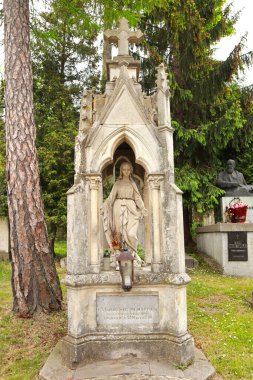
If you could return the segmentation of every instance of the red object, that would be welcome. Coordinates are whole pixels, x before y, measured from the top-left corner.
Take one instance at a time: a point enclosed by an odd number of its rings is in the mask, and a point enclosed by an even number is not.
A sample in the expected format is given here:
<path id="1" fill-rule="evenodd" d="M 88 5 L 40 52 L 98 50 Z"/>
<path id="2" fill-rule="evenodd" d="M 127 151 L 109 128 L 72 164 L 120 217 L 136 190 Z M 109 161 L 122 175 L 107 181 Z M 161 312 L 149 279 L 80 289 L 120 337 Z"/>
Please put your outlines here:
<path id="1" fill-rule="evenodd" d="M 230 219 L 232 223 L 244 223 L 246 220 L 247 210 L 248 206 L 240 201 L 240 198 L 234 198 L 229 204 L 228 211 L 230 215 Z M 236 203 L 232 204 L 230 204 L 234 201 Z"/>

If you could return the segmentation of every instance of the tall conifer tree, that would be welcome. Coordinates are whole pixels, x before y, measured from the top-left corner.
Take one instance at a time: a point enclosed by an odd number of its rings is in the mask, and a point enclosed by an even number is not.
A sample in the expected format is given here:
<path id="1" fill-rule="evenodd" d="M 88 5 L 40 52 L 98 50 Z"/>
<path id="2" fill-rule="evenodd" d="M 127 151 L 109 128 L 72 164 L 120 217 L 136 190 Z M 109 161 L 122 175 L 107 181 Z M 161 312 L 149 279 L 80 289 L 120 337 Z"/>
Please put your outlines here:
<path id="1" fill-rule="evenodd" d="M 37 156 L 35 144 L 36 136 L 33 109 L 32 73 L 29 40 L 29 0 L 4 0 L 5 53 L 5 67 L 6 89 L 5 94 L 6 128 L 7 175 L 11 252 L 12 261 L 13 309 L 22 317 L 31 317 L 34 312 L 42 310 L 47 312 L 60 309 L 62 296 L 59 282 L 52 253 L 50 252 L 40 188 Z"/>
<path id="2" fill-rule="evenodd" d="M 149 53 L 149 58 L 143 60 L 144 73 L 143 82 L 144 89 L 149 93 L 153 91 L 155 86 L 155 67 L 159 62 L 164 61 L 168 67 L 171 96 L 172 125 L 175 130 L 175 150 L 176 182 L 184 192 L 185 217 L 189 219 L 188 227 L 190 222 L 192 208 L 201 213 L 212 209 L 223 192 L 215 186 L 215 177 L 230 154 L 234 154 L 239 147 L 240 135 L 242 140 L 245 135 L 246 123 L 242 90 L 236 83 L 239 71 L 245 65 L 250 65 L 252 61 L 252 52 L 242 55 L 244 38 L 238 43 L 225 61 L 219 61 L 213 58 L 214 45 L 222 38 L 232 34 L 239 14 L 231 16 L 231 5 L 225 7 L 225 0 L 166 0 L 166 9 L 156 9 L 142 19 L 140 27 L 144 32 L 146 37 L 146 49 Z"/>

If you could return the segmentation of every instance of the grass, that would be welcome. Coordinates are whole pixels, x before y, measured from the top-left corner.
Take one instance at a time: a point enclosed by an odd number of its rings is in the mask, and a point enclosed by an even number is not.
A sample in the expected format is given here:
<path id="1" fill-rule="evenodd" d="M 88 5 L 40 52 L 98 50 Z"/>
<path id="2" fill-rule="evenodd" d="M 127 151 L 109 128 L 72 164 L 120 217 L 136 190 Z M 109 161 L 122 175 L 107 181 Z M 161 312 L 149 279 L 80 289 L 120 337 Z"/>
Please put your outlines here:
<path id="1" fill-rule="evenodd" d="M 190 272 L 192 281 L 188 288 L 188 320 L 189 330 L 195 339 L 196 346 L 203 350 L 218 372 L 227 380 L 240 380 L 253 379 L 253 312 L 246 300 L 250 298 L 253 287 L 253 279 L 226 277 L 214 271 L 198 257 L 200 261 L 199 267 Z M 10 280 L 11 280 L 11 267 L 9 263 L 0 262 L 0 282 L 1 286 L 0 299 L 0 380 L 29 380 L 35 378 L 55 344 L 67 333 L 67 320 L 65 308 L 62 312 L 48 315 L 40 315 L 32 319 L 25 320 L 18 318 L 11 312 L 12 300 Z M 58 254 L 63 255 L 66 248 L 65 242 L 60 242 L 56 249 Z M 61 279 L 65 273 L 57 264 L 57 268 Z M 66 288 L 62 286 L 64 296 L 66 300 Z"/>
<path id="2" fill-rule="evenodd" d="M 253 379 L 253 311 L 247 301 L 251 298 L 251 294 L 253 290 L 253 279 L 228 277 L 215 272 L 200 259 L 200 267 L 190 272 L 192 281 L 188 288 L 188 323 L 190 333 L 194 336 L 196 346 L 203 350 L 218 372 L 226 379 L 232 380 Z"/>
<path id="3" fill-rule="evenodd" d="M 11 268 L 10 263 L 4 262 L 0 262 L 0 288 L 1 286 L 0 296 L 0 380 L 27 380 L 34 379 L 43 365 L 50 352 L 59 340 L 66 334 L 67 326 L 66 306 L 63 301 L 63 311 L 53 313 L 49 315 L 39 315 L 32 319 L 21 319 L 12 313 Z M 64 270 L 57 265 L 57 268 L 60 278 L 65 276 Z M 64 300 L 66 299 L 66 287 L 62 285 Z"/>
<path id="4" fill-rule="evenodd" d="M 67 246 L 66 241 L 56 241 L 55 244 L 55 251 L 56 259 L 59 260 L 62 258 L 66 257 L 67 255 Z"/>

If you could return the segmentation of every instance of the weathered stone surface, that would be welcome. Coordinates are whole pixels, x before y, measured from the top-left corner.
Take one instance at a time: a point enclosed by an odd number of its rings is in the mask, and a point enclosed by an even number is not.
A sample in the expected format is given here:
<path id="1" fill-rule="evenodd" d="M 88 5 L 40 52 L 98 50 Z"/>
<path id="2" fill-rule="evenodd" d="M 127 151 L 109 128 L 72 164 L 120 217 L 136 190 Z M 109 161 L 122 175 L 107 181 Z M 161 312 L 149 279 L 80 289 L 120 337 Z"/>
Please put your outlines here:
<path id="1" fill-rule="evenodd" d="M 92 287 L 88 285 L 80 287 L 71 287 L 68 291 L 68 296 L 69 334 L 73 336 L 78 337 L 99 331 L 97 323 L 97 308 L 96 301 L 99 296 L 114 295 L 127 299 L 130 294 L 123 291 L 120 283 L 111 285 L 98 284 Z M 159 285 L 150 284 L 140 285 L 135 284 L 131 291 L 131 296 L 157 295 L 159 299 L 159 325 L 154 329 L 158 332 L 163 333 L 170 333 L 179 336 L 186 333 L 187 329 L 186 302 L 186 284 L 176 286 L 173 284 Z M 152 330 L 150 325 L 131 326 L 125 323 L 125 326 L 115 327 L 114 332 L 120 332 L 123 330 L 130 333 L 134 331 L 136 333 L 145 331 L 149 334 Z"/>
<path id="2" fill-rule="evenodd" d="M 103 361 L 99 358 L 99 351 L 93 363 L 87 364 L 79 364 L 76 369 L 71 370 L 66 368 L 60 357 L 60 342 L 52 352 L 40 374 L 40 380 L 86 380 L 90 379 L 103 380 L 143 380 L 147 379 L 158 380 L 205 380 L 215 373 L 214 367 L 211 364 L 200 350 L 195 349 L 195 361 L 186 368 L 182 369 L 177 368 L 172 362 L 162 360 L 146 359 L 138 359 L 134 354 L 120 358 L 111 360 Z"/>
<path id="3" fill-rule="evenodd" d="M 72 370 L 66 366 L 62 360 L 62 341 L 59 341 L 49 356 L 45 364 L 41 370 L 39 375 L 39 379 L 42 380 L 68 380 L 73 379 L 73 378 L 75 371 Z"/>
<path id="4" fill-rule="evenodd" d="M 193 341 L 191 336 L 187 334 L 178 338 L 169 334 L 157 334 L 153 333 L 140 335 L 141 334 L 120 334 L 105 334 L 87 335 L 79 339 L 74 339 L 70 337 L 64 338 L 62 355 L 69 368 L 76 368 L 79 363 L 93 363 L 96 357 L 102 360 L 108 360 L 119 359 L 129 355 L 140 359 L 147 359 L 152 360 L 155 358 L 162 360 L 169 360 L 174 363 L 184 366 L 189 364 L 193 359 Z"/>
<path id="5" fill-rule="evenodd" d="M 216 261 L 224 274 L 234 276 L 249 277 L 253 277 L 253 223 L 219 223 L 217 224 L 198 228 L 197 233 L 197 247 L 200 252 L 204 252 Z M 228 246 L 228 233 L 232 232 L 234 233 L 239 232 L 247 232 L 247 239 L 248 261 L 229 261 Z"/>
<path id="6" fill-rule="evenodd" d="M 149 266 L 144 269 L 135 269 L 134 277 L 134 281 L 135 285 L 156 284 L 164 284 L 185 285 L 190 282 L 190 277 L 185 273 L 181 273 L 175 274 L 166 272 L 154 273 L 150 271 L 151 269 Z M 95 286 L 101 284 L 121 284 L 121 278 L 119 272 L 114 270 L 115 271 L 107 271 L 96 274 L 72 275 L 67 275 L 62 282 L 66 285 L 70 287 L 76 287 L 84 285 L 93 285 Z"/>
<path id="7" fill-rule="evenodd" d="M 187 269 L 196 268 L 198 265 L 198 261 L 194 258 L 186 254 L 185 261 L 186 267 Z"/>
<path id="8" fill-rule="evenodd" d="M 191 366 L 190 366 L 183 371 L 185 376 L 190 379 L 195 380 L 204 380 L 209 378 L 215 373 L 215 369 L 214 368 L 211 364 L 206 358 L 204 354 L 201 350 L 195 350 L 195 359 Z"/>

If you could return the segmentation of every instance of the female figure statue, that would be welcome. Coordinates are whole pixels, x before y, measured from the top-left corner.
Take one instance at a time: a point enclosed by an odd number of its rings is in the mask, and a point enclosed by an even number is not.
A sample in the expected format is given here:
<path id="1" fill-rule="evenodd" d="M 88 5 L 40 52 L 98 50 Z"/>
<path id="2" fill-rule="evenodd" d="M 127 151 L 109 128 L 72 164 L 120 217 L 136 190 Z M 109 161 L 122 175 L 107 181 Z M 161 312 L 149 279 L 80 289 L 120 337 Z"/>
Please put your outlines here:
<path id="1" fill-rule="evenodd" d="M 147 215 L 147 211 L 145 207 L 138 189 L 132 177 L 133 169 L 132 165 L 128 162 L 123 162 L 120 167 L 120 174 L 119 178 L 115 183 L 108 198 L 106 200 L 103 205 L 104 227 L 106 238 L 110 247 L 115 249 L 114 246 L 118 245 L 121 249 L 122 243 L 128 246 L 129 250 L 137 259 L 140 263 L 140 259 L 137 255 L 137 247 L 138 241 L 137 236 L 137 232 L 140 219 Z"/>

